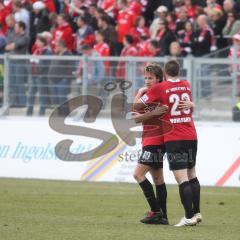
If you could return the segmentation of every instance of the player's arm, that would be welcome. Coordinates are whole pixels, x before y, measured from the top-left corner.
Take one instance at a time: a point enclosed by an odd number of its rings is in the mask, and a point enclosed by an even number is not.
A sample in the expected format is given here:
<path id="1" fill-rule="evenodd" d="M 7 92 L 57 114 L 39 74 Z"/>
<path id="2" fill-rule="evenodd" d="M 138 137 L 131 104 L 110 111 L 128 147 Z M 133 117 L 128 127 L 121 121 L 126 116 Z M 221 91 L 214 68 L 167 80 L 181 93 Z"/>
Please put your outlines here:
<path id="1" fill-rule="evenodd" d="M 133 109 L 137 111 L 139 111 L 150 104 L 150 103 L 157 102 L 159 96 L 158 89 L 156 86 L 153 86 L 145 93 L 140 97 L 138 96 L 135 97 L 133 105 Z"/>
<path id="2" fill-rule="evenodd" d="M 145 107 L 144 103 L 142 106 L 141 102 L 142 103 L 140 99 L 147 91 L 148 89 L 147 87 L 143 87 L 139 89 L 134 99 L 133 104 L 133 110 L 137 112 Z M 140 105 L 138 104 L 139 102 L 140 104 Z M 136 107 L 137 105 L 137 109 Z"/>
<path id="3" fill-rule="evenodd" d="M 153 110 L 149 112 L 143 113 L 133 112 L 133 119 L 134 119 L 136 123 L 141 123 L 146 121 L 152 118 L 157 116 L 161 117 L 167 112 L 168 108 L 168 106 L 164 105 L 162 106 L 158 106 Z"/>

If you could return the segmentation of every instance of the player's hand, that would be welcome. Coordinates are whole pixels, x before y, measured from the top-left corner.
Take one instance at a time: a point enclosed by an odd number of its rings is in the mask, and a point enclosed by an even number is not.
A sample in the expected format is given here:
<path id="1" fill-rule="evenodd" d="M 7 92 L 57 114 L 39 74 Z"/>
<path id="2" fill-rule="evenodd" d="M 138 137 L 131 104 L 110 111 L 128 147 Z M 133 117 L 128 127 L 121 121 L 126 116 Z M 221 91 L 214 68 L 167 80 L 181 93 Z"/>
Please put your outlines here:
<path id="1" fill-rule="evenodd" d="M 153 115 L 156 116 L 162 115 L 166 113 L 168 110 L 168 106 L 167 105 L 163 105 L 161 106 L 157 106 L 152 112 Z"/>
<path id="2" fill-rule="evenodd" d="M 147 92 L 148 88 L 147 87 L 143 87 L 138 90 L 138 94 L 143 95 Z"/>
<path id="3" fill-rule="evenodd" d="M 186 110 L 194 108 L 194 103 L 188 100 L 182 100 L 179 102 L 178 109 L 182 110 Z"/>

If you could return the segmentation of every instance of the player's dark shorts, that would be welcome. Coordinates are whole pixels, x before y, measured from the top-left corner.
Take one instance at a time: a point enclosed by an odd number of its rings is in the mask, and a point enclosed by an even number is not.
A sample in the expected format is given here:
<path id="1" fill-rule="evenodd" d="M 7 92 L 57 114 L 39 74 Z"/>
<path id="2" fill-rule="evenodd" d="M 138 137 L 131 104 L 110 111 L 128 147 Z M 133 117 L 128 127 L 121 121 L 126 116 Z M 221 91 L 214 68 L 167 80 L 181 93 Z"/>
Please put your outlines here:
<path id="1" fill-rule="evenodd" d="M 163 145 L 151 145 L 147 146 L 144 146 L 142 149 L 142 153 L 138 161 L 138 163 L 150 166 L 152 168 L 156 169 L 163 168 L 163 157 L 165 153 L 165 146 Z"/>
<path id="2" fill-rule="evenodd" d="M 196 163 L 197 147 L 197 140 L 192 140 L 190 141 L 177 141 L 169 142 L 165 143 L 166 152 L 170 170 L 190 169 L 194 167 Z"/>

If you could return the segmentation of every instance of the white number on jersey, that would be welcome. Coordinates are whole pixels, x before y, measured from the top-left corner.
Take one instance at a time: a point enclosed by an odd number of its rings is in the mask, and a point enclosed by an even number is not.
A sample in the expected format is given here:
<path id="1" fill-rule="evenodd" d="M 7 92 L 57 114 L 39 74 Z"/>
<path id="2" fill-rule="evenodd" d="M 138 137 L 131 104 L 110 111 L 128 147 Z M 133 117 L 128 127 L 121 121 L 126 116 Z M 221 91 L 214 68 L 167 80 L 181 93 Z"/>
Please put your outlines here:
<path id="1" fill-rule="evenodd" d="M 172 103 L 173 103 L 171 110 L 171 116 L 179 116 L 181 115 L 181 110 L 178 110 L 178 107 L 180 100 L 186 100 L 190 101 L 190 97 L 188 93 L 184 93 L 180 96 L 176 94 L 171 94 L 169 97 L 169 102 Z M 187 109 L 182 111 L 185 114 L 190 114 L 191 109 Z"/>

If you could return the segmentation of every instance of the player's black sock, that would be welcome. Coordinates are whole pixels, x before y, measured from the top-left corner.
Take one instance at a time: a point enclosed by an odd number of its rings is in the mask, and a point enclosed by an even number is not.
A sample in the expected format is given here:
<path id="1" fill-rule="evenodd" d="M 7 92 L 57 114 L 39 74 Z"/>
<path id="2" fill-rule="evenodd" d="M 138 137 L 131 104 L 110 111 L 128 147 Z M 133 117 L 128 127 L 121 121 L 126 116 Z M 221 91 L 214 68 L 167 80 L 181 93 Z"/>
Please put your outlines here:
<path id="1" fill-rule="evenodd" d="M 190 183 L 187 181 L 179 185 L 179 190 L 181 201 L 184 207 L 185 211 L 185 217 L 188 218 L 188 219 L 193 217 L 194 213 L 193 214 L 192 201 L 192 189 Z"/>
<path id="2" fill-rule="evenodd" d="M 200 184 L 197 178 L 198 177 L 194 178 L 189 181 L 191 185 L 193 197 L 193 206 L 194 214 L 196 213 L 200 213 Z"/>
<path id="3" fill-rule="evenodd" d="M 152 185 L 148 180 L 149 179 L 145 179 L 143 182 L 139 183 L 140 186 L 151 209 L 151 211 L 155 212 L 159 211 L 159 208 L 157 202 Z"/>
<path id="4" fill-rule="evenodd" d="M 167 199 L 167 191 L 165 183 L 164 183 L 160 185 L 156 185 L 156 190 L 157 202 L 160 208 L 162 209 L 163 213 L 163 217 L 166 218 L 167 218 L 167 209 L 166 205 Z"/>

